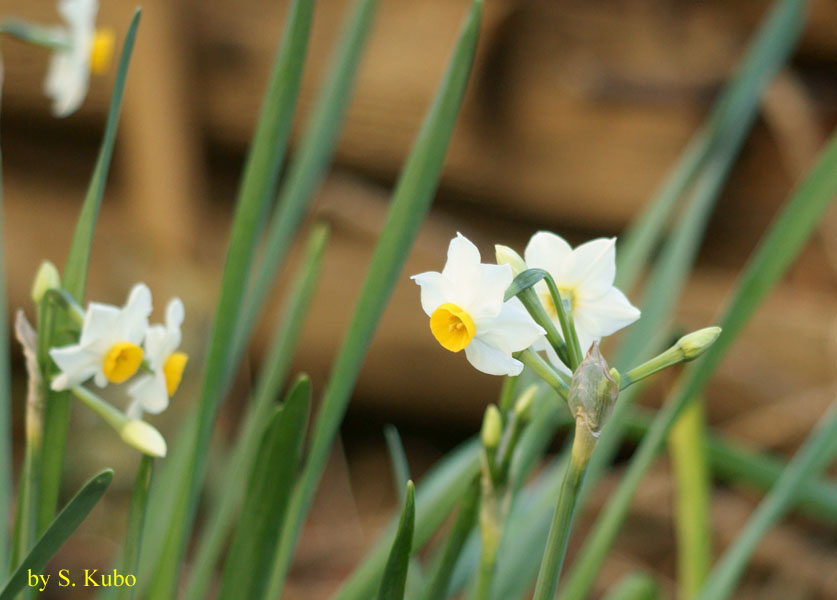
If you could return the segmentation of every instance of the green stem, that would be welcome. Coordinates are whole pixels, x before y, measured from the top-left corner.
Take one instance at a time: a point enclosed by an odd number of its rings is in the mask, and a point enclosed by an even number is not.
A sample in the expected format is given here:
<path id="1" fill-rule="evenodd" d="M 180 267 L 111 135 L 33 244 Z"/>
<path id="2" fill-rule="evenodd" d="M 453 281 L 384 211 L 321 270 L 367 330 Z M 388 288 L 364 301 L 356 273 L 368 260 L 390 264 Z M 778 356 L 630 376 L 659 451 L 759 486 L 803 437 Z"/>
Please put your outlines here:
<path id="1" fill-rule="evenodd" d="M 569 309 L 565 304 L 566 300 L 562 298 L 552 276 L 547 273 L 545 280 L 554 304 L 562 330 L 564 339 L 567 345 L 570 363 L 569 366 L 573 373 L 583 359 L 583 354 L 574 324 L 571 303 Z"/>
<path id="2" fill-rule="evenodd" d="M 479 567 L 473 593 L 472 600 L 486 600 L 490 598 L 491 588 L 497 561 L 497 555 L 506 513 L 505 509 L 506 501 L 505 488 L 497 485 L 495 472 L 497 467 L 492 468 L 493 458 L 484 451 L 481 480 L 481 498 L 479 516 L 481 540 L 482 544 Z"/>
<path id="3" fill-rule="evenodd" d="M 786 514 L 798 497 L 803 484 L 810 482 L 829 464 L 837 450 L 837 403 L 834 403 L 785 470 L 770 492 L 760 504 L 741 532 L 716 565 L 696 599 L 701 600 L 723 600 L 731 595 L 753 552 L 766 532 Z"/>
<path id="4" fill-rule="evenodd" d="M 520 292 L 517 296 L 535 322 L 543 327 L 546 332 L 546 339 L 552 346 L 558 355 L 562 362 L 568 366 L 572 365 L 569 348 L 555 326 L 551 318 L 546 311 L 533 289 L 530 287 Z"/>
<path id="5" fill-rule="evenodd" d="M 67 35 L 63 35 L 55 30 L 55 28 L 43 26 L 18 19 L 10 19 L 0 23 L 0 34 L 4 34 L 24 42 L 54 51 L 67 51 L 72 50 L 73 46 L 69 41 Z"/>
<path id="6" fill-rule="evenodd" d="M 137 576 L 138 562 L 140 551 L 149 489 L 152 477 L 154 461 L 153 457 L 146 455 L 142 455 L 133 487 L 129 511 L 128 524 L 126 532 L 123 553 L 121 574 L 125 576 L 132 575 Z M 134 595 L 134 587 L 125 586 L 120 590 L 119 600 L 131 600 Z"/>
<path id="7" fill-rule="evenodd" d="M 565 400 L 567 400 L 569 388 L 562 374 L 557 371 L 550 365 L 535 351 L 530 348 L 514 354 L 513 356 L 531 369 Z"/>
<path id="8" fill-rule="evenodd" d="M 576 425 L 571 457 L 567 468 L 550 530 L 545 552 L 538 577 L 533 600 L 553 600 L 557 588 L 569 539 L 579 490 L 582 484 L 587 464 L 595 446 L 596 439 L 579 419 Z"/>
<path id="9" fill-rule="evenodd" d="M 704 405 L 700 399 L 696 399 L 677 420 L 668 438 L 669 450 L 676 487 L 675 508 L 675 519 L 677 546 L 678 595 L 682 598 L 693 598 L 703 583 L 710 569 L 712 557 L 712 547 L 710 525 L 710 477 L 705 439 L 705 416 Z"/>

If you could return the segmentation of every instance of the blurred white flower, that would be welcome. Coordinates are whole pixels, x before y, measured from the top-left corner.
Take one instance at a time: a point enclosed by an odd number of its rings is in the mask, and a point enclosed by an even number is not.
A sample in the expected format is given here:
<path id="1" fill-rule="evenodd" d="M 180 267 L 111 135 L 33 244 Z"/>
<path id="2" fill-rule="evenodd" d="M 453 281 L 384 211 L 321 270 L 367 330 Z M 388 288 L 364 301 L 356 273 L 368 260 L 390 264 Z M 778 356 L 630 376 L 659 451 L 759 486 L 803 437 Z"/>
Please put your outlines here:
<path id="1" fill-rule="evenodd" d="M 176 351 L 181 342 L 181 327 L 185 314 L 183 303 L 179 298 L 173 298 L 167 305 L 164 325 L 153 325 L 147 331 L 144 344 L 145 356 L 152 373 L 139 376 L 127 390 L 132 399 L 126 413 L 130 419 L 140 419 L 145 411 L 156 415 L 168 407 L 169 399 L 176 391 L 179 386 L 188 357 L 185 353 Z"/>
<path id="2" fill-rule="evenodd" d="M 640 311 L 632 305 L 622 292 L 613 286 L 615 275 L 615 238 L 598 238 L 585 243 L 573 249 L 562 237 L 550 232 L 537 232 L 530 240 L 525 250 L 524 258 L 528 268 L 539 268 L 548 272 L 554 280 L 562 298 L 570 301 L 574 321 L 582 353 L 586 354 L 593 343 L 636 321 L 640 316 Z M 560 333 L 557 311 L 545 282 L 541 281 L 535 286 L 535 290 Z M 553 363 L 566 369 L 550 345 L 542 344 L 538 349 L 545 349 Z"/>
<path id="3" fill-rule="evenodd" d="M 44 93 L 53 101 L 52 110 L 55 117 L 65 117 L 77 110 L 86 96 L 91 72 L 98 74 L 105 72 L 109 66 L 115 42 L 114 33 L 109 30 L 96 30 L 95 24 L 98 7 L 98 0 L 58 0 L 58 10 L 65 22 L 65 26 L 55 28 L 54 33 L 57 39 L 61 40 L 64 46 L 55 50 L 51 59 L 44 85 Z"/>
<path id="4" fill-rule="evenodd" d="M 83 383 L 92 376 L 99 387 L 105 387 L 108 382 L 122 383 L 134 375 L 142 363 L 143 351 L 140 346 L 148 328 L 148 318 L 152 310 L 151 293 L 146 284 L 137 284 L 131 291 L 124 307 L 120 308 L 106 304 L 91 302 L 85 314 L 79 343 L 50 350 L 50 356 L 62 372 L 52 380 L 51 388 L 57 391 L 70 389 Z"/>
<path id="5" fill-rule="evenodd" d="M 426 272 L 412 277 L 421 288 L 421 306 L 430 318 L 430 327 L 434 336 L 443 347 L 453 352 L 464 350 L 468 361 L 481 372 L 494 375 L 519 375 L 524 365 L 510 355 L 514 352 L 525 350 L 546 332 L 535 323 L 516 297 L 504 303 L 504 294 L 514 278 L 509 265 L 481 264 L 479 250 L 460 233 L 450 242 L 446 263 L 442 272 Z"/>

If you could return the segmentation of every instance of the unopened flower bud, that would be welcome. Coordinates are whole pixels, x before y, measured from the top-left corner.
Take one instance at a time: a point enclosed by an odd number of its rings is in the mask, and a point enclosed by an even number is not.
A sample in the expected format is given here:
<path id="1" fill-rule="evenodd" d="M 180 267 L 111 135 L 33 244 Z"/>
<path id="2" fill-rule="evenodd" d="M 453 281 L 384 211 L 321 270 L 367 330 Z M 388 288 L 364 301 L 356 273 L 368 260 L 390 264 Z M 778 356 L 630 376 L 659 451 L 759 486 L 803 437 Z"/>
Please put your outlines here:
<path id="1" fill-rule="evenodd" d="M 698 357 L 710 347 L 718 338 L 722 330 L 720 327 L 708 327 L 688 334 L 682 337 L 678 340 L 676 345 L 683 353 L 685 361 L 691 361 Z"/>
<path id="2" fill-rule="evenodd" d="M 58 271 L 54 264 L 49 261 L 43 261 L 39 268 L 32 286 L 31 296 L 36 305 L 40 302 L 48 290 L 61 287 L 60 276 Z"/>
<path id="3" fill-rule="evenodd" d="M 165 457 L 167 452 L 167 446 L 165 440 L 156 428 L 144 421 L 138 420 L 133 420 L 128 422 L 118 431 L 123 441 L 145 454 L 155 457 Z"/>
<path id="4" fill-rule="evenodd" d="M 538 389 L 537 385 L 532 384 L 523 391 L 515 402 L 514 409 L 514 414 L 517 419 L 523 422 L 527 422 L 530 420 L 535 397 Z"/>
<path id="5" fill-rule="evenodd" d="M 598 436 L 616 401 L 620 387 L 611 375 L 609 367 L 599 350 L 598 343 L 594 343 L 585 358 L 580 364 L 573 375 L 568 396 L 568 402 L 572 413 L 578 422 L 582 422 L 593 436 Z"/>
<path id="6" fill-rule="evenodd" d="M 502 435 L 502 419 L 497 406 L 492 404 L 488 406 L 485 412 L 481 432 L 481 438 L 483 446 L 487 449 L 496 449 L 499 445 Z"/>
<path id="7" fill-rule="evenodd" d="M 512 271 L 515 276 L 527 269 L 526 263 L 520 255 L 511 248 L 505 245 L 497 244 L 495 247 L 495 255 L 497 264 L 502 265 L 507 264 L 511 267 Z"/>

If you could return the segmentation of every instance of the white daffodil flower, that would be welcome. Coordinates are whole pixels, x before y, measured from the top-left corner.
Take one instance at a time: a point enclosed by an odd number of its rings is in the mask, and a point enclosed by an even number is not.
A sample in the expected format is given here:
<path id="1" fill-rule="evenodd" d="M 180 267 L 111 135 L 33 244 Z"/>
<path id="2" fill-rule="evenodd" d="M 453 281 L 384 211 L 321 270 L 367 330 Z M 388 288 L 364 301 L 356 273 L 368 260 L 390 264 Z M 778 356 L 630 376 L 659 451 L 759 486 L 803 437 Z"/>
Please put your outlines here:
<path id="1" fill-rule="evenodd" d="M 113 51 L 115 40 L 113 32 L 109 30 L 96 30 L 95 24 L 98 7 L 98 0 L 58 0 L 58 10 L 67 25 L 63 27 L 56 27 L 54 31 L 56 39 L 61 41 L 63 45 L 54 51 L 44 83 L 44 93 L 53 101 L 52 112 L 57 117 L 65 117 L 77 110 L 86 96 L 91 72 L 95 74 L 102 74 L 107 70 Z"/>
<path id="2" fill-rule="evenodd" d="M 615 275 L 615 238 L 601 238 L 592 240 L 573 249 L 561 236 L 548 232 L 538 232 L 530 240 L 524 252 L 524 259 L 528 268 L 539 268 L 548 272 L 554 280 L 562 298 L 570 301 L 573 319 L 582 351 L 585 355 L 592 344 L 637 320 L 640 316 L 640 311 L 632 305 L 622 292 L 613 286 Z M 546 283 L 542 281 L 535 285 L 535 290 L 553 321 L 560 330 L 556 309 Z M 546 350 L 554 365 L 566 368 L 550 345 L 545 343 L 538 348 Z"/>
<path id="3" fill-rule="evenodd" d="M 145 411 L 156 415 L 168 407 L 169 399 L 176 391 L 179 386 L 188 357 L 185 353 L 176 351 L 181 342 L 181 327 L 185 314 L 183 303 L 179 298 L 174 298 L 167 305 L 164 325 L 152 325 L 146 333 L 144 342 L 145 356 L 152 373 L 141 375 L 127 390 L 132 399 L 126 413 L 130 419 L 140 419 Z"/>
<path id="4" fill-rule="evenodd" d="M 50 349 L 50 356 L 62 372 L 52 380 L 51 388 L 56 391 L 66 390 L 81 384 L 91 377 L 99 387 L 105 387 L 108 382 L 122 383 L 132 377 L 138 370 L 143 360 L 143 351 L 140 346 L 148 328 L 148 318 L 152 310 L 151 293 L 146 284 L 137 284 L 131 291 L 124 307 L 120 308 L 106 304 L 91 302 L 85 314 L 79 344 Z"/>
<path id="5" fill-rule="evenodd" d="M 490 375 L 519 375 L 524 365 L 512 357 L 512 353 L 527 349 L 546 332 L 533 320 L 516 297 L 504 303 L 504 294 L 514 278 L 509 265 L 481 264 L 478 248 L 460 234 L 450 242 L 445 266 L 442 272 L 426 272 L 412 277 L 421 288 L 421 306 L 430 318 L 430 328 L 434 336 L 443 347 L 453 352 L 464 350 L 468 361 L 477 369 Z"/>

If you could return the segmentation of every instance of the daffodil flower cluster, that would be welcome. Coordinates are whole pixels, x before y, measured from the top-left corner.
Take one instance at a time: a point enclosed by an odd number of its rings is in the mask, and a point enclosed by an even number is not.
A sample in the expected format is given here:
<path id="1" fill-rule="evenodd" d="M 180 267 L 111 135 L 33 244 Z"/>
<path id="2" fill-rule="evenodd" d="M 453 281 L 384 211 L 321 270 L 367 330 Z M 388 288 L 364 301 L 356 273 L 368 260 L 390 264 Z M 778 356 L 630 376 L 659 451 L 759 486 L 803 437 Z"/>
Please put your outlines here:
<path id="1" fill-rule="evenodd" d="M 518 298 L 504 299 L 515 275 L 528 268 L 539 268 L 547 272 L 556 284 L 561 300 L 570 307 L 577 336 L 583 353 L 604 336 L 609 335 L 637 320 L 641 314 L 613 284 L 615 275 L 615 239 L 599 239 L 588 242 L 574 249 L 558 235 L 541 231 L 532 237 L 525 250 L 525 261 L 505 247 L 497 247 L 504 255 L 514 258 L 501 265 L 483 264 L 476 246 L 459 233 L 450 243 L 447 262 L 442 272 L 428 272 L 413 276 L 421 291 L 421 305 L 430 318 L 430 331 L 443 347 L 453 352 L 464 350 L 468 361 L 480 371 L 495 375 L 519 375 L 524 365 L 512 355 L 525 350 L 545 351 L 552 364 L 566 373 L 572 372 L 545 337 L 546 331 L 526 310 Z M 559 327 L 559 312 L 545 281 L 539 281 L 533 288 L 555 328 Z"/>
<path id="2" fill-rule="evenodd" d="M 133 287 L 124 306 L 118 307 L 92 301 L 85 312 L 78 343 L 50 349 L 49 355 L 61 371 L 52 381 L 51 388 L 56 391 L 72 389 L 91 379 L 101 389 L 110 384 L 122 384 L 137 376 L 126 389 L 132 400 L 126 412 L 129 418 L 139 419 L 145 411 L 156 415 L 166 409 L 170 398 L 178 388 L 188 357 L 182 352 L 177 351 L 181 340 L 181 327 L 184 317 L 184 306 L 179 298 L 171 299 L 166 309 L 165 324 L 149 325 L 149 316 L 152 310 L 151 292 L 146 285 L 140 283 Z"/>
<path id="3" fill-rule="evenodd" d="M 51 326 L 37 335 L 20 312 L 16 331 L 26 353 L 30 379 L 29 404 L 36 408 L 42 401 L 41 382 L 54 392 L 69 391 L 116 430 L 125 442 L 144 453 L 153 456 L 166 456 L 166 441 L 154 427 L 142 420 L 144 413 L 158 414 L 168 407 L 170 399 L 178 389 L 188 357 L 179 350 L 185 308 L 179 298 L 172 298 L 166 306 L 164 324 L 149 324 L 152 307 L 151 292 L 145 284 L 139 283 L 132 288 L 124 305 L 120 307 L 92 301 L 84 312 L 60 287 L 60 277 L 56 268 L 49 262 L 44 262 L 33 284 L 32 297 L 38 307 L 39 323 L 46 314 L 58 310 L 64 310 L 64 321 L 74 322 L 74 326 L 62 327 L 61 331 L 75 332 L 75 343 L 47 349 L 52 364 L 45 366 L 43 373 L 35 355 L 35 339 L 42 335 L 48 336 L 44 342 L 48 347 L 55 332 Z M 126 392 L 130 399 L 127 409 L 124 413 L 84 385 L 90 381 L 98 387 L 126 384 Z"/>

